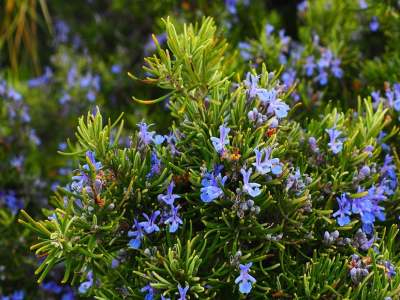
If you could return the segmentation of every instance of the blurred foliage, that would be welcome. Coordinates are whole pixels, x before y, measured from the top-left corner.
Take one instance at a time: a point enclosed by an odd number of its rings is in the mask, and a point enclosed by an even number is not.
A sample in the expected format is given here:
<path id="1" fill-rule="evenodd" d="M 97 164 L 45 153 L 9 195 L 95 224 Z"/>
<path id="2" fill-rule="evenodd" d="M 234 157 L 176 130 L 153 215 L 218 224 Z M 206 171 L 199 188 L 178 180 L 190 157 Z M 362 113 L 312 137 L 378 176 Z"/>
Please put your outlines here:
<path id="1" fill-rule="evenodd" d="M 31 64 L 36 74 L 40 69 L 38 38 L 40 30 L 44 30 L 40 26 L 46 26 L 51 33 L 51 19 L 46 0 L 4 0 L 0 14 L 0 51 L 8 52 L 9 63 L 14 71 L 18 71 L 19 66 L 23 63 Z M 0 64 L 5 63 L 0 60 Z M 1 58 L 6 60 L 6 57 Z"/>

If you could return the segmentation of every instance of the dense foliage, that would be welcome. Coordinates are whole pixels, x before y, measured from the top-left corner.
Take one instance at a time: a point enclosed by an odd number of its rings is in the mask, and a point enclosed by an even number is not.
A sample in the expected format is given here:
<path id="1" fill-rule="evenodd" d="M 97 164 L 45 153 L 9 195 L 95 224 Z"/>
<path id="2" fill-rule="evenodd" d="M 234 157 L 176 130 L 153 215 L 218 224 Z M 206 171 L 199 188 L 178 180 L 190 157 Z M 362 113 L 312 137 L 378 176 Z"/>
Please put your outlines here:
<path id="1" fill-rule="evenodd" d="M 306 1 L 285 4 L 262 1 L 168 2 L 90 1 L 78 12 L 62 1 L 6 1 L 0 33 L 0 49 L 9 51 L 0 60 L 3 67 L 0 80 L 0 123 L 0 221 L 2 253 L 0 257 L 0 299 L 226 299 L 399 299 L 398 186 L 398 114 L 400 110 L 399 57 L 399 4 L 394 1 Z M 21 20 L 25 13 L 29 22 L 5 31 L 14 18 Z M 28 49 L 18 48 L 18 33 L 35 31 L 23 39 L 24 45 L 31 45 Z M 28 9 L 38 9 L 31 21 Z M 147 56 L 140 71 L 141 56 Z M 31 24 L 37 20 L 39 31 Z"/>

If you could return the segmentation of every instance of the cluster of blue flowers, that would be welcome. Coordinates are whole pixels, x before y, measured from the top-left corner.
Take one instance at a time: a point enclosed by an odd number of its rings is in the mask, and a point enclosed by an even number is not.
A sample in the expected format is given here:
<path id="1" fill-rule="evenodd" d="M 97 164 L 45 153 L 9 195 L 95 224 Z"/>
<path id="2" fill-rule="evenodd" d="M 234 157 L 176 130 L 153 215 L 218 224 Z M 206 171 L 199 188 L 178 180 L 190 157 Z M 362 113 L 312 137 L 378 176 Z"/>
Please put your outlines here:
<path id="1" fill-rule="evenodd" d="M 15 192 L 15 191 L 10 190 L 12 191 L 3 192 L 5 191 L 0 191 L 0 204 L 4 205 L 10 210 L 13 215 L 16 215 L 20 209 L 24 208 L 24 202 L 18 197 L 17 196 Z"/>
<path id="2" fill-rule="evenodd" d="M 95 195 L 99 195 L 102 189 L 103 183 L 101 176 L 97 176 L 93 183 L 90 174 L 92 170 L 96 173 L 101 170 L 102 166 L 101 162 L 97 162 L 95 159 L 95 153 L 91 151 L 86 151 L 86 157 L 91 164 L 84 164 L 79 172 L 79 174 L 72 177 L 73 182 L 71 184 L 71 190 L 78 192 L 82 192 L 84 190 L 93 197 Z"/>
<path id="3" fill-rule="evenodd" d="M 8 119 L 12 127 L 19 128 L 16 124 L 21 124 L 24 128 L 18 133 L 21 135 L 27 135 L 29 140 L 36 145 L 40 145 L 41 141 L 37 135 L 35 129 L 30 126 L 31 120 L 30 112 L 29 111 L 29 107 L 24 100 L 22 94 L 20 93 L 6 82 L 6 81 L 0 78 L 0 97 L 5 105 L 5 110 L 7 111 Z M 19 136 L 17 135 L 7 137 L 11 142 Z"/>
<path id="4" fill-rule="evenodd" d="M 238 216 L 241 218 L 246 210 L 250 209 L 251 212 L 259 212 L 260 208 L 254 205 L 254 200 L 246 200 L 246 197 L 255 198 L 261 195 L 263 191 L 262 185 L 252 180 L 252 174 L 264 176 L 280 176 L 283 172 L 284 167 L 279 158 L 273 157 L 274 146 L 269 146 L 262 148 L 255 148 L 251 164 L 255 169 L 244 166 L 239 169 L 242 176 L 241 189 L 236 190 L 236 199 L 234 205 L 238 211 Z M 249 73 L 247 73 L 244 83 L 248 100 L 256 107 L 258 104 L 254 100 L 259 100 L 259 108 L 254 107 L 248 115 L 250 122 L 256 122 L 257 126 L 268 124 L 270 128 L 277 128 L 280 121 L 288 115 L 289 106 L 282 100 L 278 97 L 284 91 L 273 88 L 263 88 L 259 86 L 259 76 Z M 228 188 L 228 176 L 222 174 L 224 167 L 223 165 L 216 165 L 212 171 L 205 171 L 202 176 L 200 193 L 200 199 L 206 203 L 210 203 L 225 196 L 224 188 Z M 232 153 L 234 148 L 230 143 L 230 134 L 236 134 L 225 123 L 219 126 L 219 137 L 210 136 L 210 140 L 215 151 L 219 154 L 222 160 L 227 157 Z M 250 293 L 252 286 L 257 280 L 249 274 L 251 262 L 244 265 L 239 264 L 240 274 L 234 282 L 239 285 L 239 293 L 246 294 Z"/>
<path id="5" fill-rule="evenodd" d="M 213 172 L 206 172 L 203 176 L 201 183 L 202 187 L 200 190 L 201 193 L 200 198 L 203 202 L 208 203 L 223 196 L 224 193 L 221 187 L 223 187 L 229 177 L 225 176 L 222 177 L 221 172 L 224 166 L 216 166 Z"/>
<path id="6" fill-rule="evenodd" d="M 167 189 L 167 193 L 158 195 L 158 199 L 160 203 L 164 205 L 165 208 L 162 213 L 158 210 L 154 211 L 150 216 L 144 212 L 143 215 L 146 221 L 139 222 L 135 217 L 134 222 L 132 229 L 128 232 L 128 236 L 133 239 L 131 239 L 128 244 L 130 248 L 135 249 L 139 249 L 142 241 L 145 236 L 160 231 L 158 224 L 165 224 L 169 226 L 169 233 L 175 233 L 183 222 L 179 215 L 178 209 L 179 211 L 180 205 L 175 205 L 175 200 L 180 198 L 180 196 L 173 193 L 173 189 L 175 185 L 172 180 Z M 161 214 L 161 217 L 158 221 L 158 218 Z"/>
<path id="7" fill-rule="evenodd" d="M 140 289 L 140 291 L 147 294 L 144 296 L 144 300 L 151 300 L 156 299 L 157 292 L 158 291 L 149 284 Z M 189 292 L 189 285 L 187 285 L 184 287 L 181 286 L 181 284 L 178 284 L 177 289 L 178 287 L 178 295 L 179 293 L 177 300 L 185 300 L 188 298 L 186 297 L 188 290 Z M 160 298 L 162 300 L 171 300 L 170 298 L 164 297 L 164 295 L 161 295 Z"/>
<path id="8" fill-rule="evenodd" d="M 304 65 L 306 76 L 310 77 L 314 75 L 314 70 L 317 70 L 318 74 L 314 80 L 318 82 L 321 86 L 325 86 L 328 82 L 329 71 L 334 77 L 340 79 L 343 75 L 343 71 L 340 66 L 341 64 L 341 60 L 333 55 L 332 51 L 328 49 L 320 48 L 321 56 L 317 61 L 314 56 L 310 56 L 306 57 L 306 61 Z M 313 39 L 318 40 L 318 38 L 316 37 Z"/>
<path id="9" fill-rule="evenodd" d="M 75 298 L 75 294 L 71 287 L 67 286 L 62 286 L 58 284 L 54 281 L 49 281 L 44 283 L 40 286 L 43 291 L 56 295 L 62 300 L 74 300 Z"/>
<path id="10" fill-rule="evenodd" d="M 387 107 L 393 109 L 397 112 L 399 112 L 400 110 L 400 84 L 398 83 L 394 83 L 392 89 L 388 84 L 386 87 L 384 91 L 384 95 L 385 96 L 381 95 L 380 91 L 373 91 L 371 94 L 375 108 L 379 103 L 383 103 L 385 107 Z"/>
<path id="11" fill-rule="evenodd" d="M 160 231 L 159 224 L 163 224 L 168 225 L 169 231 L 171 233 L 175 233 L 183 222 L 179 214 L 180 205 L 176 204 L 176 200 L 182 197 L 172 192 L 176 184 L 171 180 L 167 188 L 166 194 L 158 194 L 158 199 L 161 210 L 155 210 L 149 215 L 145 213 L 142 214 L 145 220 L 140 222 L 137 218 L 134 218 L 134 223 L 131 230 L 128 233 L 129 241 L 128 246 L 133 249 L 139 249 L 145 236 Z M 149 131 L 151 125 L 149 125 L 144 122 L 141 122 L 137 125 L 139 129 L 138 136 L 138 148 L 143 150 L 145 147 L 150 146 L 158 147 L 166 141 L 171 154 L 173 156 L 179 153 L 175 144 L 177 140 L 175 134 L 171 132 L 170 134 L 165 136 L 157 134 L 153 131 Z M 161 172 L 161 162 L 155 150 L 152 150 L 150 157 L 150 171 L 145 178 L 150 179 Z"/>
<path id="12" fill-rule="evenodd" d="M 25 298 L 25 292 L 22 290 L 18 290 L 13 293 L 13 294 L 6 296 L 1 296 L 0 300 L 24 300 Z"/>
<path id="13" fill-rule="evenodd" d="M 250 121 L 255 122 L 257 126 L 261 126 L 268 122 L 269 126 L 273 128 L 277 127 L 280 120 L 288 116 L 289 106 L 278 97 L 284 91 L 273 88 L 268 89 L 259 87 L 259 77 L 249 72 L 246 77 L 243 83 L 247 90 L 248 99 L 252 100 L 257 97 L 259 99 L 260 103 L 259 107 L 255 107 L 248 113 L 248 117 Z"/>
<path id="14" fill-rule="evenodd" d="M 392 161 L 392 157 L 387 155 L 379 175 L 380 180 L 379 185 L 374 185 L 366 190 L 361 187 L 358 188 L 357 197 L 352 198 L 344 192 L 337 200 L 339 209 L 333 214 L 333 217 L 337 218 L 337 221 L 340 226 L 344 226 L 350 223 L 350 216 L 354 214 L 358 214 L 362 222 L 362 228 L 365 233 L 369 234 L 373 234 L 374 224 L 376 220 L 385 221 L 385 216 L 384 209 L 381 205 L 385 200 L 386 202 L 388 196 L 392 195 L 397 186 L 397 176 L 395 172 L 395 167 Z M 370 175 L 370 167 L 364 166 L 360 171 L 358 176 L 363 178 Z"/>

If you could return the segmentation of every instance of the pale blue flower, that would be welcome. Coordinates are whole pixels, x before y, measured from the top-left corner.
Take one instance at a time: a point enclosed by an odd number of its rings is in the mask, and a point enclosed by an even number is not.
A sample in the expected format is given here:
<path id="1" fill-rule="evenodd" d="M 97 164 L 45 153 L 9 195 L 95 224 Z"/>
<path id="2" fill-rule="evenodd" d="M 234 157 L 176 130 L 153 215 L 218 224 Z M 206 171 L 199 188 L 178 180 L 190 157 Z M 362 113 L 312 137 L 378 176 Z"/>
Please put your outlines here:
<path id="1" fill-rule="evenodd" d="M 186 296 L 189 289 L 189 285 L 187 285 L 183 288 L 180 284 L 178 284 L 178 288 L 179 296 L 178 300 L 186 300 Z"/>
<path id="2" fill-rule="evenodd" d="M 271 172 L 275 175 L 280 175 L 282 172 L 282 165 L 280 162 L 278 158 L 271 158 L 272 148 L 270 147 L 266 147 L 268 148 L 265 148 L 260 151 L 256 148 L 254 151 L 256 155 L 256 161 L 253 165 L 258 173 L 263 174 L 261 175 L 267 174 Z M 264 160 L 262 160 L 262 159 L 264 155 Z"/>
<path id="3" fill-rule="evenodd" d="M 157 210 L 156 211 L 152 213 L 150 217 L 145 213 L 143 213 L 143 215 L 145 218 L 147 220 L 139 223 L 142 228 L 144 229 L 147 234 L 151 234 L 151 233 L 160 231 L 160 230 L 157 224 L 155 223 L 157 218 L 160 214 L 160 212 L 161 211 Z"/>
<path id="4" fill-rule="evenodd" d="M 181 198 L 180 197 L 180 196 L 176 194 L 173 194 L 173 189 L 175 185 L 173 181 L 171 181 L 167 189 L 167 194 L 162 194 L 158 195 L 158 200 L 163 202 L 168 205 L 173 206 L 174 204 L 175 199 Z"/>
<path id="5" fill-rule="evenodd" d="M 337 202 L 338 202 L 339 208 L 332 216 L 335 218 L 337 217 L 337 221 L 340 226 L 342 226 L 346 225 L 351 222 L 349 217 L 352 213 L 351 208 L 351 204 L 347 197 L 345 193 L 344 192 L 341 196 L 336 198 Z"/>
<path id="6" fill-rule="evenodd" d="M 208 203 L 222 196 L 223 195 L 223 191 L 220 185 L 223 187 L 227 179 L 227 176 L 222 177 L 222 176 L 219 172 L 219 170 L 218 170 L 216 171 L 217 175 L 213 173 L 206 173 L 203 178 L 201 182 L 202 185 L 200 198 L 203 202 Z"/>
<path id="7" fill-rule="evenodd" d="M 175 233 L 179 227 L 179 225 L 182 225 L 183 223 L 183 222 L 178 213 L 180 206 L 175 206 L 171 205 L 171 209 L 170 213 L 167 218 L 164 222 L 164 224 L 168 224 L 169 226 L 169 232 L 171 233 Z"/>
<path id="8" fill-rule="evenodd" d="M 240 270 L 240 274 L 235 280 L 235 284 L 239 284 L 239 289 L 240 293 L 245 294 L 249 294 L 252 288 L 252 286 L 256 281 L 256 279 L 252 276 L 249 273 L 252 264 L 251 262 L 244 265 L 242 264 L 239 265 Z"/>
<path id="9" fill-rule="evenodd" d="M 223 154 L 225 151 L 225 146 L 228 145 L 229 145 L 229 139 L 228 135 L 230 131 L 230 128 L 226 127 L 224 126 L 226 125 L 220 125 L 219 129 L 220 135 L 220 137 L 219 138 L 215 137 L 211 137 L 211 141 L 215 149 L 218 153 Z"/>
<path id="10" fill-rule="evenodd" d="M 129 248 L 135 249 L 139 249 L 141 245 L 141 242 L 144 236 L 143 228 L 137 220 L 135 217 L 134 221 L 134 225 L 132 226 L 132 230 L 128 231 L 128 237 L 132 237 L 128 244 Z"/>
<path id="11" fill-rule="evenodd" d="M 256 197 L 261 194 L 260 186 L 262 186 L 260 184 L 256 183 L 251 183 L 249 182 L 250 178 L 250 176 L 252 173 L 252 168 L 250 168 L 247 172 L 243 167 L 240 171 L 243 177 L 243 190 L 248 194 L 253 197 Z"/>
<path id="12" fill-rule="evenodd" d="M 343 147 L 343 139 L 339 139 L 339 136 L 343 133 L 334 127 L 333 128 L 327 129 L 326 130 L 327 134 L 328 133 L 330 140 L 328 144 L 328 145 L 333 153 L 336 154 L 340 153 L 342 151 Z"/>

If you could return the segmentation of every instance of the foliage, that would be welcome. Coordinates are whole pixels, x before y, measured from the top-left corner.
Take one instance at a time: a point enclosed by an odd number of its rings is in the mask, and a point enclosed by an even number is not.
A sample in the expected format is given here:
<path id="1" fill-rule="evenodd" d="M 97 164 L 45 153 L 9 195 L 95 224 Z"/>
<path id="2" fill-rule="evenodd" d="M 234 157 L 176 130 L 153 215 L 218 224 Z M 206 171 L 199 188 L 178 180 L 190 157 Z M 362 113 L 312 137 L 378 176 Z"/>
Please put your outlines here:
<path id="1" fill-rule="evenodd" d="M 302 125 L 294 118 L 297 106 L 291 108 L 286 104 L 294 88 L 280 81 L 281 72 L 268 72 L 265 65 L 244 74 L 228 63 L 236 58 L 228 50 L 210 18 L 204 18 L 200 24 L 185 26 L 179 31 L 169 19 L 165 21 L 168 50 L 157 45 L 157 53 L 145 60 L 146 77 L 143 81 L 168 90 L 170 116 L 174 117 L 168 135 L 157 134 L 142 120 L 127 146 L 119 142 L 124 122 L 119 118 L 114 122 L 104 122 L 99 110 L 80 119 L 76 135 L 77 145 L 70 143 L 68 155 L 79 159 L 80 164 L 69 185 L 59 189 L 51 201 L 55 209 L 46 212 L 47 219 L 36 221 L 22 210 L 20 222 L 37 234 L 38 240 L 30 249 L 45 257 L 37 271 L 39 284 L 54 266 L 61 263 L 65 266 L 63 281 L 79 285 L 79 293 L 99 299 L 152 298 L 208 299 L 233 297 L 237 298 L 266 299 L 277 297 L 302 299 L 334 297 L 356 299 L 398 297 L 396 221 L 398 196 L 396 171 L 397 153 L 391 150 L 390 143 L 399 130 L 393 125 L 382 103 L 374 107 L 370 99 L 359 100 L 356 109 L 344 110 L 328 105 L 322 115 Z M 136 100 L 147 104 L 160 101 L 166 97 L 155 100 Z M 383 138 L 383 129 L 389 133 Z"/>

